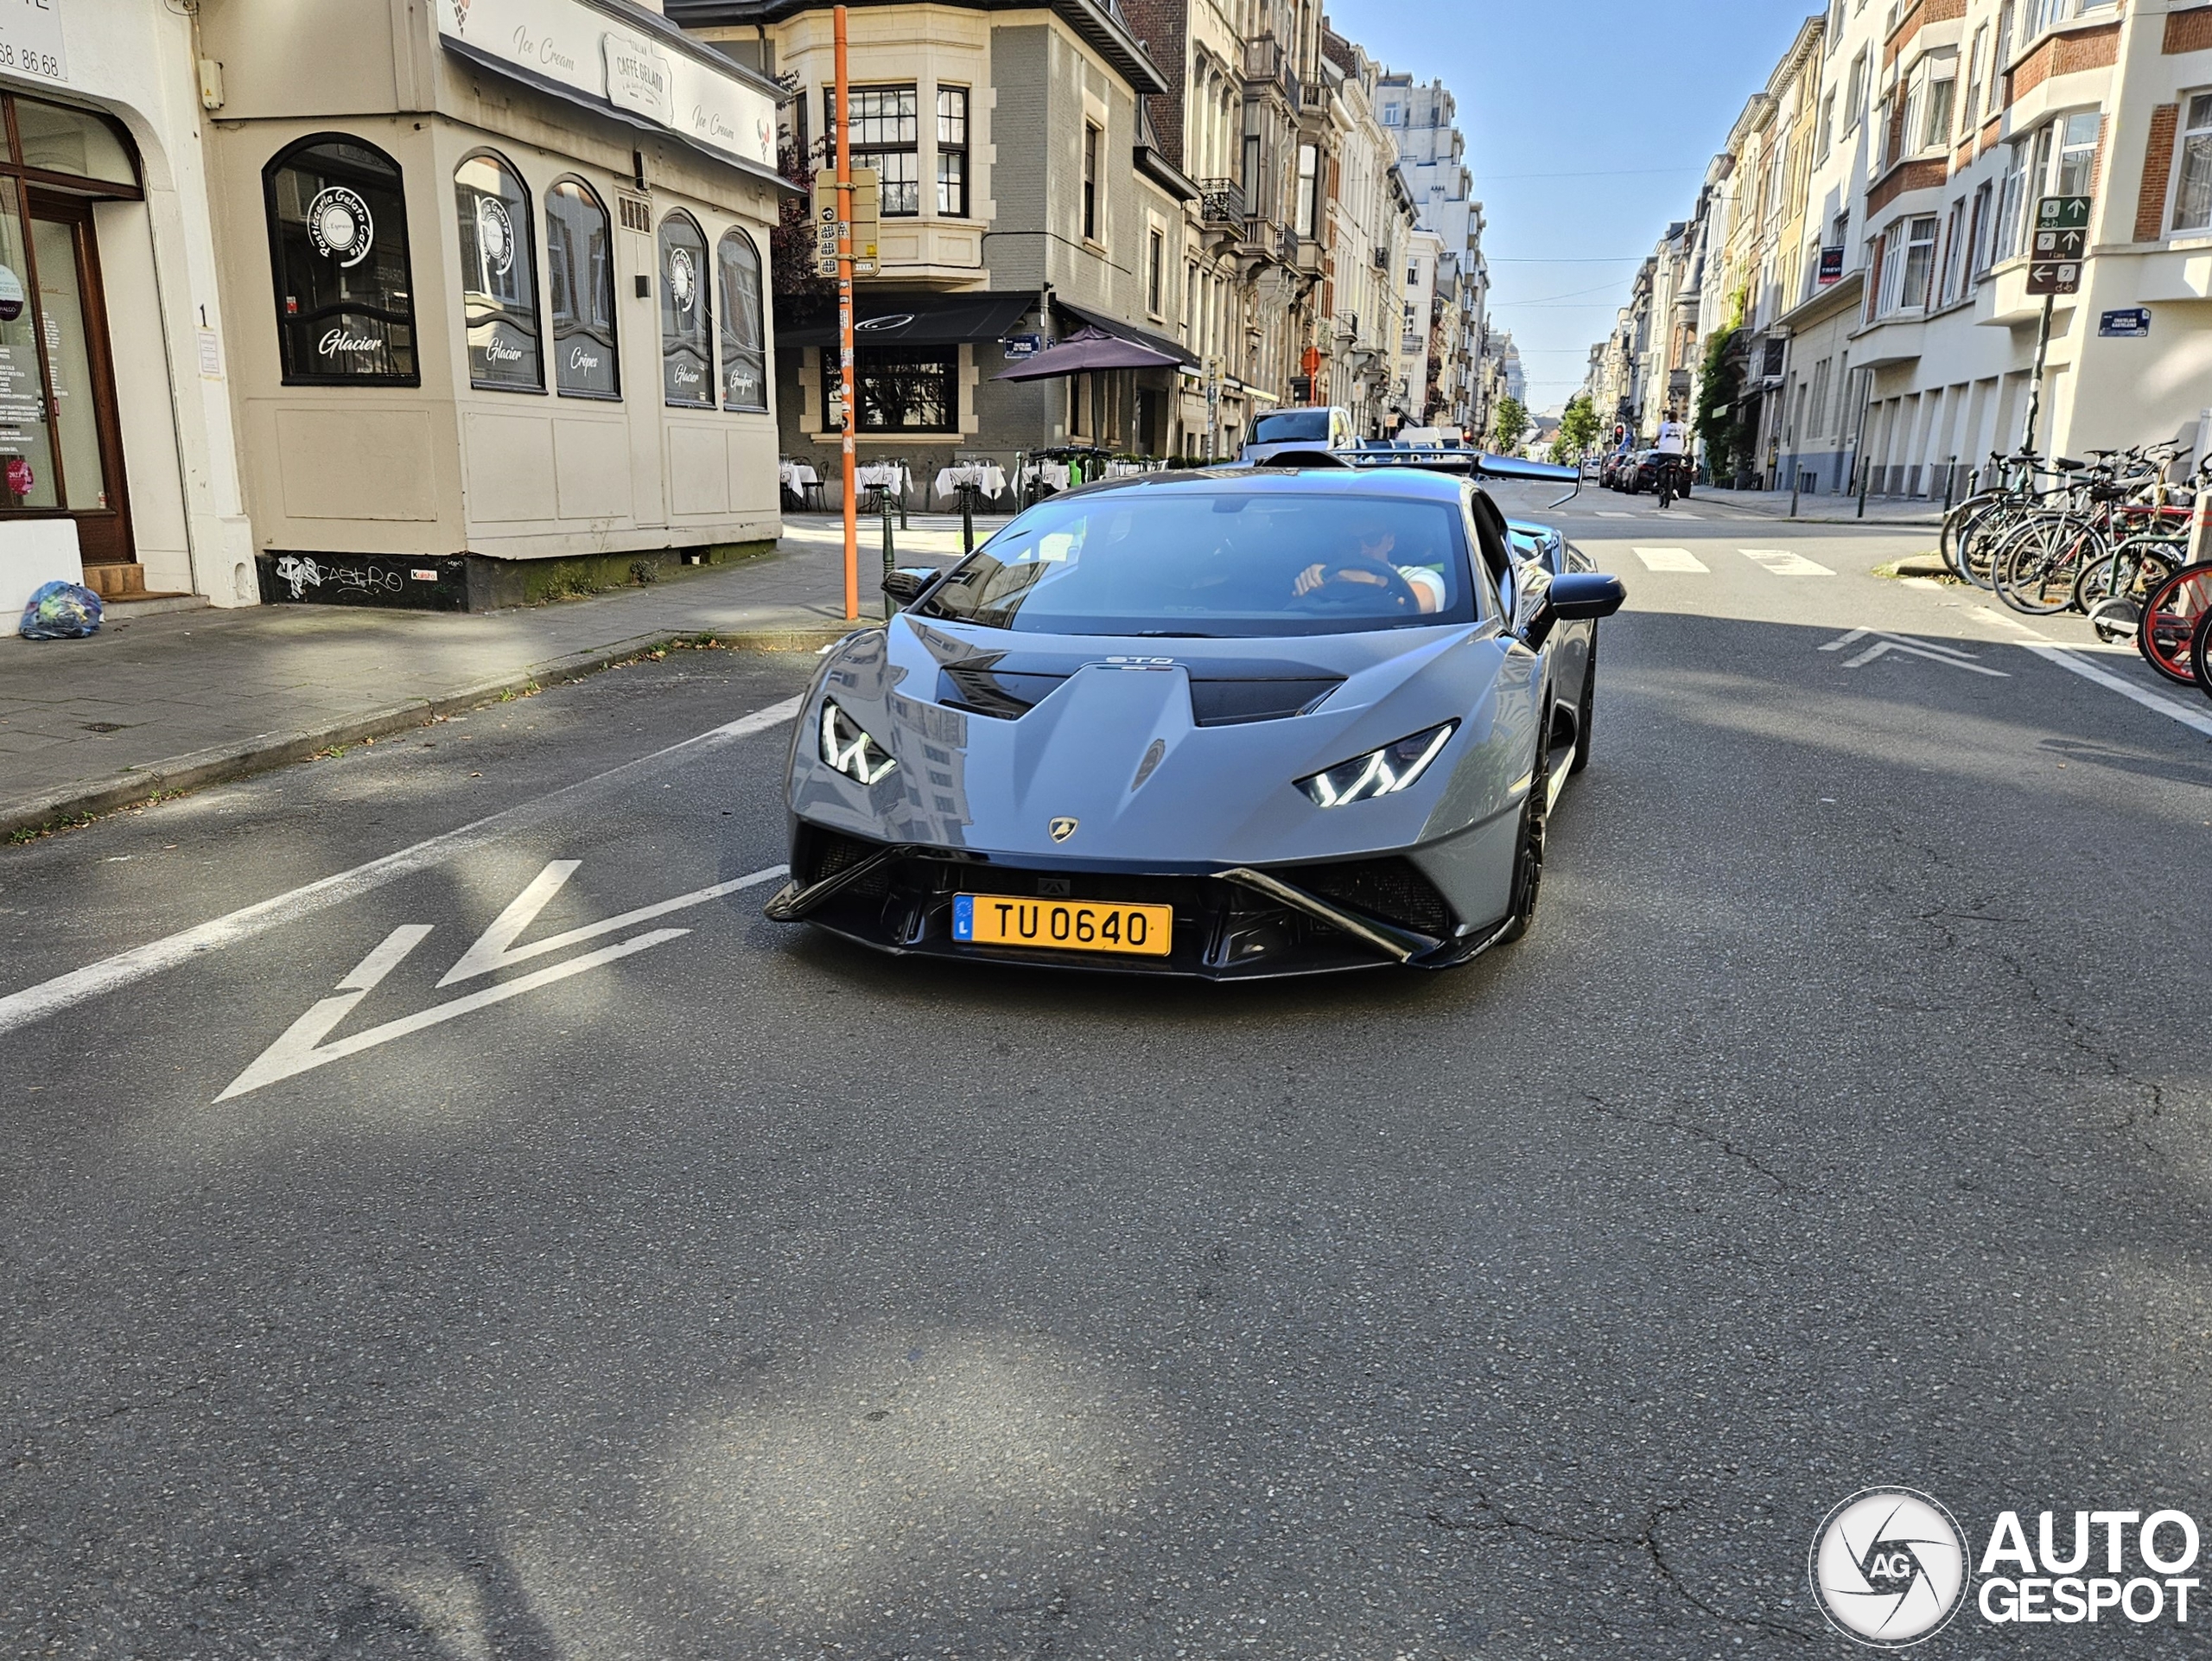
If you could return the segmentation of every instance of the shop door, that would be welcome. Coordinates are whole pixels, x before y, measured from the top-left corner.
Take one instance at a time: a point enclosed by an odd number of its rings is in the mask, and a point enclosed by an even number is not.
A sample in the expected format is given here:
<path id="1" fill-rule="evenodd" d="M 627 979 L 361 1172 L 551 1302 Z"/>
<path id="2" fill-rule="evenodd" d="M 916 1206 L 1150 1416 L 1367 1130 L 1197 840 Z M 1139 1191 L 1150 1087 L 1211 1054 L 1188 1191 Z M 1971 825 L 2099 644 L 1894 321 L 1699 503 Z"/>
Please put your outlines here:
<path id="1" fill-rule="evenodd" d="M 77 521 L 81 557 L 86 565 L 130 564 L 135 557 L 126 505 L 112 369 L 90 203 L 33 191 L 29 196 L 32 253 L 38 287 L 47 368 L 53 391 L 53 442 L 58 455 L 58 482 L 64 506 Z"/>

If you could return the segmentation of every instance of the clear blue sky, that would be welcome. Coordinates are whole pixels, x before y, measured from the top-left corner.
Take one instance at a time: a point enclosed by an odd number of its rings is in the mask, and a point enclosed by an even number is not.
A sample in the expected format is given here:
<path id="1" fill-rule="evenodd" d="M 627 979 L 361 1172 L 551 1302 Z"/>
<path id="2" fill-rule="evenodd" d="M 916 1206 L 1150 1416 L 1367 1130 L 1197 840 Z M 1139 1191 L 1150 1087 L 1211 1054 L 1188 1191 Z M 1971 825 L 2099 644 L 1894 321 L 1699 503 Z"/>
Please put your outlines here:
<path id="1" fill-rule="evenodd" d="M 1510 329 L 1523 355 L 1533 410 L 1555 410 L 1581 384 L 1588 346 L 1607 331 L 1638 263 L 1671 220 L 1686 218 L 1707 166 L 1751 93 L 1759 89 L 1817 0 L 1555 0 L 1533 5 L 1511 0 L 1328 0 L 1332 23 L 1389 67 L 1424 82 L 1440 77 L 1455 96 L 1477 198 L 1484 202 L 1494 322 Z"/>

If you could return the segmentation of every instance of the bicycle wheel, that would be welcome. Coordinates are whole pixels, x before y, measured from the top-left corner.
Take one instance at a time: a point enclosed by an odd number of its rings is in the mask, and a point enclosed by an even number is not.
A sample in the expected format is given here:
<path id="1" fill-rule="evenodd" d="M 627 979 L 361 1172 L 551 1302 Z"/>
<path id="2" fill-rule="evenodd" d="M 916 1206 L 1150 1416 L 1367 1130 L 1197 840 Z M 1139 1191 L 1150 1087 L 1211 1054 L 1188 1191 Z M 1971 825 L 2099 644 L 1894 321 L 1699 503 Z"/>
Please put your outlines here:
<path id="1" fill-rule="evenodd" d="M 2191 639 L 2191 664 L 2196 683 L 2209 698 L 2212 698 L 2212 608 L 2209 608 L 2198 620 Z"/>
<path id="2" fill-rule="evenodd" d="M 2007 606 L 2027 615 L 2048 615 L 2065 609 L 2072 601 L 2075 579 L 2083 566 L 2104 553 L 2102 537 L 2091 522 L 2066 513 L 2032 518 L 2006 538 L 1995 555 L 1996 591 Z"/>
<path id="3" fill-rule="evenodd" d="M 2022 523 L 2030 510 L 2015 501 L 2001 501 L 1990 506 L 1966 527 L 1961 538 L 1959 572 L 1966 580 L 1985 589 L 1993 587 L 1993 557 L 1997 545 Z"/>
<path id="4" fill-rule="evenodd" d="M 2122 599 L 2133 604 L 2126 632 L 2133 633 L 2133 618 L 2149 589 L 2186 562 L 2185 544 L 2161 537 L 2136 537 L 2121 543 L 2110 556 L 2085 563 L 2075 582 L 2074 608 L 2092 616 L 2107 601 Z"/>
<path id="5" fill-rule="evenodd" d="M 2212 560 L 2183 566 L 2149 592 L 2138 627 L 2138 646 L 2149 665 L 2164 678 L 2182 685 L 2195 685 L 2192 654 L 2196 623 L 2212 607 Z"/>
<path id="6" fill-rule="evenodd" d="M 1963 576 L 1963 545 L 1974 522 L 1988 512 L 2010 500 L 2003 492 L 1989 491 L 1976 493 L 1954 506 L 1943 518 L 1938 550 L 1945 562 L 1955 574 Z"/>

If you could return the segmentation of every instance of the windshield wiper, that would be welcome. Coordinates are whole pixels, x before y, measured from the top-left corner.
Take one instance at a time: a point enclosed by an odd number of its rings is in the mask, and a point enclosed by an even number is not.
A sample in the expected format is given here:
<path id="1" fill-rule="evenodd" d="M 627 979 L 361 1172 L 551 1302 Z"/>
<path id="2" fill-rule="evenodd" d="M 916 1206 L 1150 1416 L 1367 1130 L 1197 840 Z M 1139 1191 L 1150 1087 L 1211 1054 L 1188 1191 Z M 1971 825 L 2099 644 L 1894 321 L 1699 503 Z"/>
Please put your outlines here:
<path id="1" fill-rule="evenodd" d="M 1129 638 L 1163 639 L 1207 639 L 1214 637 L 1204 632 L 1192 631 L 1155 630 L 1133 631 Z"/>

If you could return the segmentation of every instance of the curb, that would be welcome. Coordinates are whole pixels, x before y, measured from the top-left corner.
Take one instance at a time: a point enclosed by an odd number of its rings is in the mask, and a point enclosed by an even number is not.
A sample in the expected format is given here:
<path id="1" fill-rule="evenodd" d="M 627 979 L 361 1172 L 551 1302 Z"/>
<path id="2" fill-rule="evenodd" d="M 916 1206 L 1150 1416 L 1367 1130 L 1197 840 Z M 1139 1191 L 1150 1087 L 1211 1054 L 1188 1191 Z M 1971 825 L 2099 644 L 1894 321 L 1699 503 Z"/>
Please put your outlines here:
<path id="1" fill-rule="evenodd" d="M 94 817 L 296 763 L 334 745 L 348 745 L 430 724 L 441 716 L 465 712 L 550 685 L 571 683 L 671 644 L 711 644 L 729 649 L 768 652 L 817 651 L 853 632 L 840 621 L 821 625 L 729 631 L 661 631 L 566 655 L 433 698 L 415 699 L 316 728 L 270 733 L 137 767 L 105 784 L 73 786 L 0 805 L 0 838 L 64 821 Z"/>

